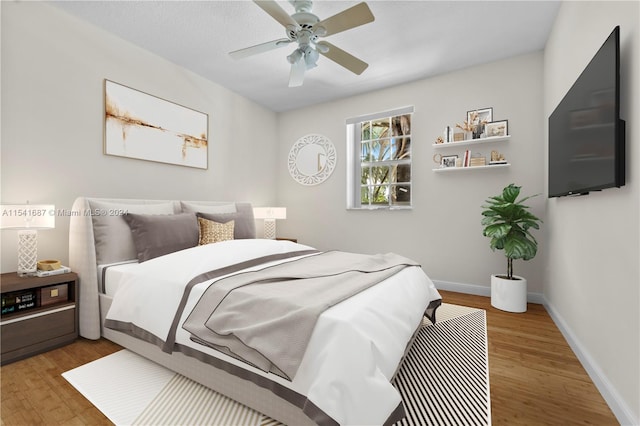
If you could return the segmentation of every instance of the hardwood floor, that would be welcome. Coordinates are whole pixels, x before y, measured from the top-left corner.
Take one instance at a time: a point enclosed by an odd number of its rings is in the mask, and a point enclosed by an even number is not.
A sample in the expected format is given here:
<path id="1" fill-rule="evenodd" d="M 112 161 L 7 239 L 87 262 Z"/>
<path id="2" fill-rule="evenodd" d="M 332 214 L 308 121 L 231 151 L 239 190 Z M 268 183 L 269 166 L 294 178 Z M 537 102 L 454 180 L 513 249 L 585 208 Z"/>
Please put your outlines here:
<path id="1" fill-rule="evenodd" d="M 1 413 L 2 425 L 50 425 L 54 424 L 77 425 L 109 425 L 110 421 L 60 375 L 64 372 L 120 350 L 118 345 L 103 339 L 96 341 L 79 339 L 72 344 L 23 360 L 0 367 L 1 385 Z"/>
<path id="2" fill-rule="evenodd" d="M 501 311 L 490 306 L 490 298 L 443 291 L 439 291 L 445 302 L 484 309 L 487 313 L 487 328 L 489 348 L 489 362 L 492 414 L 492 425 L 618 425 L 619 423 L 543 306 L 538 304 L 528 304 L 526 313 L 516 314 Z"/>
<path id="3" fill-rule="evenodd" d="M 492 413 L 492 424 L 497 425 L 618 425 L 617 421 L 542 305 L 529 304 L 527 313 L 520 314 L 506 313 L 491 307 L 489 298 L 442 291 L 444 302 L 485 309 L 487 313 Z M 110 423 L 100 412 L 61 377 L 61 373 L 119 350 L 119 346 L 105 340 L 93 341 L 80 339 L 71 345 L 1 367 L 1 425 L 67 424 L 72 425 L 105 425 Z"/>

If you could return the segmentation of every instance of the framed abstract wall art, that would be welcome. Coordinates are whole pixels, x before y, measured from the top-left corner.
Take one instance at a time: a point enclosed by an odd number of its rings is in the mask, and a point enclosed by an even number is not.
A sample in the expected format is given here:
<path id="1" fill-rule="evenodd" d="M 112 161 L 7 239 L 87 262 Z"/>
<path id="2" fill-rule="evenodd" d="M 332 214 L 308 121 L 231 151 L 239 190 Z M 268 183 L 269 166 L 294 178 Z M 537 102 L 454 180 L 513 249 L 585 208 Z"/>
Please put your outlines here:
<path id="1" fill-rule="evenodd" d="M 208 115 L 105 79 L 104 154 L 205 169 L 208 167 Z"/>

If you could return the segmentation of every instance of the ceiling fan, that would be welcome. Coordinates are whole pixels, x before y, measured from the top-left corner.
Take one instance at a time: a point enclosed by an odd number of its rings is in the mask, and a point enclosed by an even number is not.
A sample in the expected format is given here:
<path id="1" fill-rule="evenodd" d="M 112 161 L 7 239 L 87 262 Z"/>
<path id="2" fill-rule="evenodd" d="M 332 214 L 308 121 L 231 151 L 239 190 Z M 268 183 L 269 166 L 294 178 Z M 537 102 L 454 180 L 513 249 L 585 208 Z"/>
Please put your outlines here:
<path id="1" fill-rule="evenodd" d="M 343 50 L 326 41 L 318 41 L 318 37 L 324 37 L 339 33 L 371 22 L 375 19 L 367 4 L 363 2 L 321 21 L 318 17 L 311 12 L 313 2 L 309 0 L 288 0 L 295 7 L 295 13 L 291 15 L 287 14 L 274 0 L 253 0 L 257 5 L 286 28 L 286 38 L 275 40 L 231 52 L 230 56 L 235 59 L 239 59 L 272 50 L 295 42 L 299 46 L 286 58 L 291 65 L 289 87 L 301 86 L 303 82 L 305 71 L 315 67 L 320 54 L 358 75 L 367 68 L 368 64 Z"/>

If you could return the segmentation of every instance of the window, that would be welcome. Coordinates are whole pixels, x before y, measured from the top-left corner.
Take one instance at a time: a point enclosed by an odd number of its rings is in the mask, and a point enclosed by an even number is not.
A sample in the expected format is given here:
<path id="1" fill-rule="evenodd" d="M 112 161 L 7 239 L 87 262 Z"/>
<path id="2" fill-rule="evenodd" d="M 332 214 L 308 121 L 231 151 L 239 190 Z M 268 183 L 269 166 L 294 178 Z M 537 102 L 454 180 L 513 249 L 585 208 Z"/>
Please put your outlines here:
<path id="1" fill-rule="evenodd" d="M 348 169 L 347 207 L 356 209 L 393 208 L 411 208 L 411 126 L 413 106 L 400 109 L 348 119 L 347 124 L 348 158 L 347 165 Z"/>

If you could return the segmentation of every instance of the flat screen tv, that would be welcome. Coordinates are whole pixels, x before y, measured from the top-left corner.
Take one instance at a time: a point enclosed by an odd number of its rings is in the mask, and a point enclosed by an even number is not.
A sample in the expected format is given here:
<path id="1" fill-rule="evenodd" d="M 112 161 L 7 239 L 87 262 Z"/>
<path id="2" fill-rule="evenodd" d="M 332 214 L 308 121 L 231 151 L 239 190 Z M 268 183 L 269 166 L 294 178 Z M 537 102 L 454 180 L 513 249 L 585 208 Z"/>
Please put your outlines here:
<path id="1" fill-rule="evenodd" d="M 625 123 L 620 117 L 620 30 L 618 25 L 613 31 L 549 117 L 549 192 L 549 198 L 573 195 L 584 195 L 590 192 L 615 187 L 622 187 L 625 183 Z"/>

